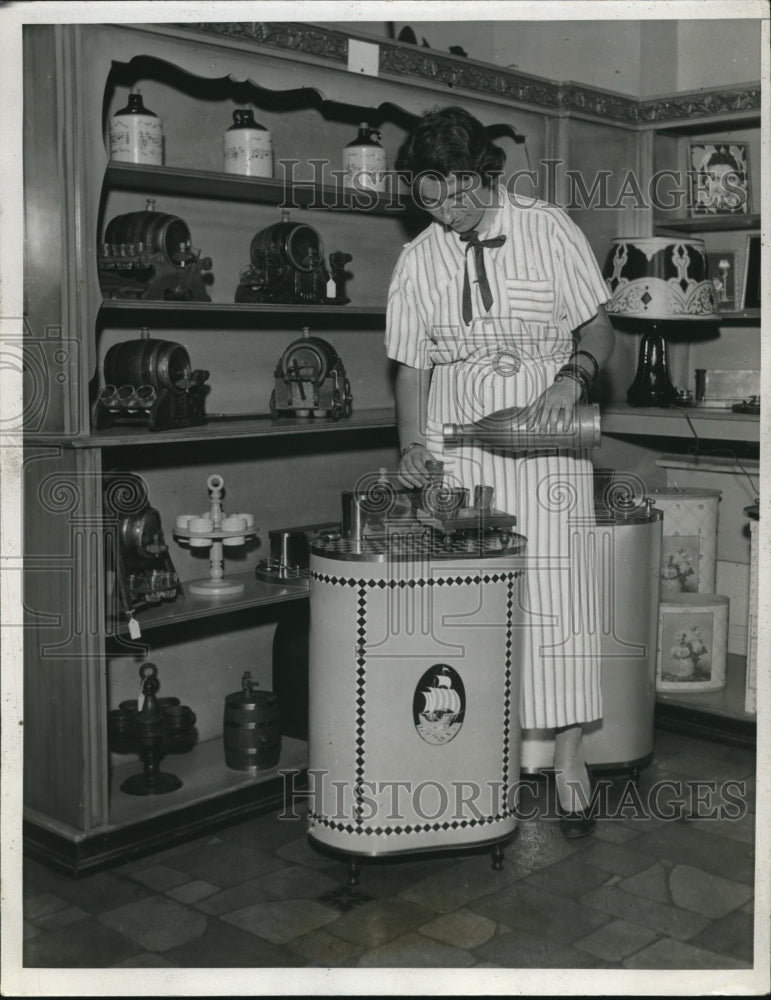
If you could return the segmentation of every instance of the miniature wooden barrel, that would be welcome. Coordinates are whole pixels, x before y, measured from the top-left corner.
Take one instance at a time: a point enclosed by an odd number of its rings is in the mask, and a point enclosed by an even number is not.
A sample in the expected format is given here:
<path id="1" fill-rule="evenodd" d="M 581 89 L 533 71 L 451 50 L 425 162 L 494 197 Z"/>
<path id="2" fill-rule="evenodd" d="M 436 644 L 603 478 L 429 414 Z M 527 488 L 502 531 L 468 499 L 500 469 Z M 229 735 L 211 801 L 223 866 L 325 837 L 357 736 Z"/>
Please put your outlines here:
<path id="1" fill-rule="evenodd" d="M 275 767 L 278 763 L 281 751 L 281 729 L 278 697 L 271 692 L 261 691 L 247 693 L 240 691 L 226 697 L 224 710 L 223 735 L 226 766 L 232 769 L 251 772 Z"/>
<path id="2" fill-rule="evenodd" d="M 123 245 L 136 246 L 141 243 L 148 253 L 163 253 L 168 263 L 172 264 L 181 247 L 189 248 L 191 244 L 191 235 L 188 226 L 181 218 L 165 213 L 148 210 L 123 214 L 115 217 L 109 222 L 105 230 L 104 243 L 116 247 Z"/>
<path id="3" fill-rule="evenodd" d="M 256 267 L 261 267 L 266 256 L 271 265 L 275 262 L 276 266 L 288 265 L 292 268 L 304 272 L 314 272 L 324 261 L 324 249 L 320 235 L 314 228 L 304 223 L 284 221 L 272 225 L 258 232 L 253 238 L 250 249 L 251 262 Z"/>
<path id="4" fill-rule="evenodd" d="M 127 383 L 132 386 L 151 386 L 157 389 L 176 387 L 191 376 L 191 365 L 188 352 L 183 346 L 175 342 L 151 338 L 141 338 L 114 344 L 107 352 L 103 365 L 105 382 L 120 385 Z"/>

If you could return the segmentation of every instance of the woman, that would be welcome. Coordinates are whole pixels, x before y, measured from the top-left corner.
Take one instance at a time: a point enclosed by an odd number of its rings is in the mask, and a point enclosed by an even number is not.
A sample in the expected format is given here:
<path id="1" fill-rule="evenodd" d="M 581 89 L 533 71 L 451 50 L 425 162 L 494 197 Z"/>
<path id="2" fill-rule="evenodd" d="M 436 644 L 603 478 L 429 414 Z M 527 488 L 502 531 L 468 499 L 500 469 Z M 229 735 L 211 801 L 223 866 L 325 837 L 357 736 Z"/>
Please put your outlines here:
<path id="1" fill-rule="evenodd" d="M 595 572 L 577 553 L 576 533 L 593 522 L 592 467 L 582 453 L 515 455 L 469 446 L 444 453 L 441 432 L 444 422 L 467 423 L 504 407 L 525 406 L 528 426 L 554 431 L 569 423 L 576 404 L 611 354 L 614 334 L 603 308 L 608 293 L 586 239 L 562 211 L 541 201 L 518 205 L 497 182 L 506 157 L 501 149 L 491 144 L 481 123 L 461 108 L 447 108 L 427 114 L 401 147 L 395 168 L 410 175 L 416 197 L 433 217 L 433 223 L 402 250 L 393 274 L 388 303 L 386 350 L 397 363 L 396 398 L 401 454 L 399 477 L 413 488 L 427 481 L 426 462 L 442 459 L 447 477 L 472 491 L 476 484 L 493 486 L 495 507 L 518 516 L 518 530 L 528 538 L 528 619 L 524 634 L 521 716 L 522 729 L 555 729 L 555 776 L 565 835 L 584 836 L 593 824 L 578 805 L 589 800 L 589 777 L 581 750 L 582 724 L 601 718 L 599 638 L 595 624 Z"/>

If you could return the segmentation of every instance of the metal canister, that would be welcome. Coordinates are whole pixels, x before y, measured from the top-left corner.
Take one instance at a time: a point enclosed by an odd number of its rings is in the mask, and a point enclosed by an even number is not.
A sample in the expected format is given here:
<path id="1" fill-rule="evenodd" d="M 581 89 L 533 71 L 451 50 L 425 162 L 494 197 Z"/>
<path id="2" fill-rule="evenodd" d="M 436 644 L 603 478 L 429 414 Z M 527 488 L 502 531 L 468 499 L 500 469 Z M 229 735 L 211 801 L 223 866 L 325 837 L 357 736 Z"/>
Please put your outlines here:
<path id="1" fill-rule="evenodd" d="M 272 691 L 259 691 L 248 670 L 242 677 L 242 690 L 230 694 L 225 698 L 223 728 L 223 737 L 226 766 L 235 770 L 253 772 L 273 768 L 278 764 L 281 752 L 281 729 L 278 697 Z"/>
<path id="2" fill-rule="evenodd" d="M 576 407 L 570 425 L 549 432 L 528 427 L 524 421 L 526 408 L 520 407 L 505 408 L 487 415 L 472 423 L 464 424 L 448 423 L 443 425 L 443 439 L 446 447 L 451 448 L 470 443 L 511 452 L 523 452 L 556 448 L 579 450 L 598 447 L 601 440 L 600 410 L 598 404 L 581 404 Z"/>
<path id="3" fill-rule="evenodd" d="M 662 534 L 662 513 L 649 502 L 641 505 L 619 503 L 612 508 L 598 509 L 596 527 L 587 530 L 584 544 L 599 557 L 597 569 L 601 582 L 600 620 L 601 682 L 603 706 L 603 718 L 584 727 L 582 751 L 588 764 L 600 769 L 637 771 L 651 761 L 654 748 L 654 727 L 658 593 L 658 575 Z M 532 772 L 552 767 L 554 753 L 554 733 L 547 730 L 529 730 L 522 733 L 522 770 Z"/>

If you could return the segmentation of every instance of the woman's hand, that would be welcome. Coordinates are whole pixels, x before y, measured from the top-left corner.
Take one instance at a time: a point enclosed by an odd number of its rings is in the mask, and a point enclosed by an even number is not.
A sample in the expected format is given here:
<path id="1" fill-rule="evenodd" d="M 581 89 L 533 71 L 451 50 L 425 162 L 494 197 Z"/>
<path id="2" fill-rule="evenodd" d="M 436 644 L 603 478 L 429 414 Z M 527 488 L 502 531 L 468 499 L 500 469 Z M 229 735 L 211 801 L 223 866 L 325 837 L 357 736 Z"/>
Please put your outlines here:
<path id="1" fill-rule="evenodd" d="M 572 422 L 575 408 L 581 396 L 582 389 L 580 384 L 572 378 L 566 377 L 560 381 L 552 383 L 533 403 L 526 407 L 523 416 L 525 426 L 529 429 L 552 434 L 568 430 Z"/>
<path id="2" fill-rule="evenodd" d="M 416 488 L 423 487 L 429 480 L 429 472 L 426 463 L 436 461 L 435 457 L 425 445 L 416 443 L 405 449 L 397 468 L 398 478 L 406 485 Z"/>

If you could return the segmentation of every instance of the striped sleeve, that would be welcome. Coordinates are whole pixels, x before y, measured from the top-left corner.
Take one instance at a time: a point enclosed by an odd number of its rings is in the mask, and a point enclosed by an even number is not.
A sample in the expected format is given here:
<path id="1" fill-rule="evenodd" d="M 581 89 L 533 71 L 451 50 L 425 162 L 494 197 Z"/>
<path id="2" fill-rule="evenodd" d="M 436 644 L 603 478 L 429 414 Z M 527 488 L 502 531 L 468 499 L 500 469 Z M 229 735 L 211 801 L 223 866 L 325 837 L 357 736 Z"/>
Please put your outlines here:
<path id="1" fill-rule="evenodd" d="M 556 211 L 553 216 L 553 251 L 555 255 L 558 300 L 556 304 L 558 313 L 572 332 L 594 317 L 599 307 L 607 302 L 609 293 L 588 240 L 575 223 L 562 211 Z"/>
<path id="2" fill-rule="evenodd" d="M 410 367 L 426 369 L 432 367 L 429 357 L 429 352 L 433 344 L 426 331 L 426 323 L 421 314 L 416 285 L 408 270 L 406 255 L 404 252 L 397 263 L 392 277 L 388 296 L 386 322 L 385 345 L 387 356 Z"/>

